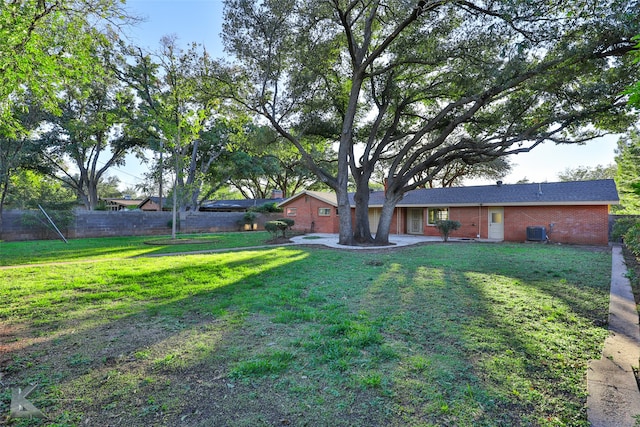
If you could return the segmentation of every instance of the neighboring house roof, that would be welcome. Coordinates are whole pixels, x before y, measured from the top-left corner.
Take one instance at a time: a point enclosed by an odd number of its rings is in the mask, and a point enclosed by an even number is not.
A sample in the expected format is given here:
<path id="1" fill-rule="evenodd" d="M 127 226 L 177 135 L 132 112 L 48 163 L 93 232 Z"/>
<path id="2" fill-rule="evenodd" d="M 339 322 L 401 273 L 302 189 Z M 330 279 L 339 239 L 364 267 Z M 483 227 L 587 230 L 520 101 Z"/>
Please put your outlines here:
<path id="1" fill-rule="evenodd" d="M 322 192 L 316 191 L 304 190 L 304 191 L 282 201 L 278 205 L 279 207 L 287 204 L 303 196 L 310 196 L 336 207 L 338 206 L 336 194 L 332 192 Z"/>
<path id="2" fill-rule="evenodd" d="M 220 211 L 239 211 L 246 210 L 252 207 L 262 206 L 269 203 L 274 203 L 278 204 L 284 200 L 283 198 L 270 198 L 268 199 L 248 199 L 228 200 L 208 201 L 201 203 L 201 210 L 207 210 L 211 211 L 215 210 Z"/>
<path id="3" fill-rule="evenodd" d="M 250 208 L 256 206 L 262 206 L 268 203 L 275 203 L 277 204 L 285 200 L 281 198 L 271 198 L 269 199 L 250 199 L 228 200 L 206 201 L 201 204 L 201 210 L 208 211 L 245 211 Z M 150 202 L 157 206 L 160 200 L 159 197 L 152 196 L 147 198 L 137 205 L 139 208 L 143 208 L 146 204 Z M 163 198 L 163 209 L 170 209 L 172 206 L 172 201 L 164 197 Z"/>
<path id="4" fill-rule="evenodd" d="M 143 200 L 142 203 L 146 202 L 150 202 L 149 201 L 157 204 L 160 202 L 160 198 L 156 196 L 150 196 Z M 165 197 L 163 197 L 162 200 L 163 204 L 166 204 L 168 201 L 169 200 Z"/>
<path id="5" fill-rule="evenodd" d="M 138 206 L 141 202 L 143 200 L 138 199 L 114 198 L 108 198 L 104 199 L 106 203 L 114 205 L 124 206 L 128 207 L 129 206 Z"/>
<path id="6" fill-rule="evenodd" d="M 435 207 L 488 205 L 501 206 L 563 205 L 608 205 L 619 204 L 619 199 L 614 180 L 602 180 L 544 183 L 508 184 L 461 187 L 454 187 L 414 190 L 406 193 L 396 207 Z M 284 201 L 279 205 L 284 205 L 305 194 L 312 196 L 331 204 L 337 206 L 335 193 L 326 193 L 305 191 Z M 382 207 L 384 200 L 384 191 L 370 192 L 369 207 Z M 352 193 L 350 199 L 351 206 L 355 206 Z"/>
<path id="7" fill-rule="evenodd" d="M 144 207 L 149 204 L 159 205 L 160 199 L 159 197 L 155 196 L 150 196 L 152 197 L 148 197 L 138 204 L 138 208 L 144 210 Z M 170 203 L 166 197 L 162 197 L 162 204 L 163 210 L 170 210 L 171 205 L 170 207 L 169 203 Z"/>

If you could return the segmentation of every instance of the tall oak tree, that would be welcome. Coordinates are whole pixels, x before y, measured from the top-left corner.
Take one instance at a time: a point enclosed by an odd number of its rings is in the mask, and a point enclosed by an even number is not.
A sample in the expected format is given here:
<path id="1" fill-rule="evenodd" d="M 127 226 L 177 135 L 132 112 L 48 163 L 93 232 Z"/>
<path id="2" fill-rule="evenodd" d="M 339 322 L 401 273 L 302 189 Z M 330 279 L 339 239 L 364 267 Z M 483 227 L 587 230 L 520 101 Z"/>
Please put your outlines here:
<path id="1" fill-rule="evenodd" d="M 429 1 L 385 0 L 350 1 L 271 0 L 225 0 L 224 46 L 237 60 L 222 78 L 228 82 L 229 95 L 250 111 L 258 114 L 300 151 L 309 168 L 336 192 L 340 218 L 340 243 L 388 243 L 389 228 L 395 207 L 406 192 L 424 185 L 454 161 L 475 164 L 530 150 L 545 141 L 557 143 L 578 143 L 627 126 L 631 122 L 622 93 L 639 69 L 626 54 L 633 47 L 632 36 L 639 32 L 638 1 L 602 1 L 584 0 L 576 2 L 433 0 Z M 369 180 L 380 162 L 385 162 L 388 185 L 375 240 L 370 233 L 368 219 Z M 315 163 L 300 140 L 316 133 L 337 146 L 338 173 L 334 174 Z M 355 224 L 352 224 L 348 186 L 349 176 L 355 183 Z"/>

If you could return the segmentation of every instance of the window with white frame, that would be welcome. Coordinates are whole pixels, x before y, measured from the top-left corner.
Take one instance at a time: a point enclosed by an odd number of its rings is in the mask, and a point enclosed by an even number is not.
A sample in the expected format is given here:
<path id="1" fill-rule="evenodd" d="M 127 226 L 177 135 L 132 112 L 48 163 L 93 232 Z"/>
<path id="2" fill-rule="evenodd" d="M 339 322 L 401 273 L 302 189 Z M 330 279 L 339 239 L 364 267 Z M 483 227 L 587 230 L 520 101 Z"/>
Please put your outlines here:
<path id="1" fill-rule="evenodd" d="M 297 208 L 289 207 L 290 208 L 286 208 L 286 216 L 291 217 L 293 217 L 297 215 Z"/>
<path id="2" fill-rule="evenodd" d="M 331 214 L 331 208 L 324 208 L 320 207 L 322 208 L 318 208 L 318 215 L 321 216 L 330 216 Z"/>
<path id="3" fill-rule="evenodd" d="M 436 221 L 443 220 L 447 220 L 449 219 L 449 215 L 448 208 L 429 208 L 428 211 L 428 225 L 435 225 Z"/>

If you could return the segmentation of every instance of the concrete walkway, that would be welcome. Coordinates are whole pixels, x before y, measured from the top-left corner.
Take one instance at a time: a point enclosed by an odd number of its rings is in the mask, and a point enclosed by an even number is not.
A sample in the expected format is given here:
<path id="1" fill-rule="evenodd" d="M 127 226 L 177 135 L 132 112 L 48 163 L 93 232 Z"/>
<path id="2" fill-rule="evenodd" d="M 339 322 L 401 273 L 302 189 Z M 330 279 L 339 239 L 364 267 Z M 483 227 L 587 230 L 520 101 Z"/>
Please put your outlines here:
<path id="1" fill-rule="evenodd" d="M 292 237 L 290 240 L 295 244 L 320 245 L 340 249 L 360 250 L 381 249 L 392 249 L 395 247 L 409 246 L 429 242 L 444 242 L 441 236 L 436 237 L 432 236 L 401 234 L 391 234 L 389 237 L 390 246 L 348 246 L 338 244 L 339 238 L 338 234 L 318 233 L 313 233 Z M 496 243 L 500 243 L 501 241 L 486 239 L 480 239 L 458 238 L 450 237 L 448 242 L 473 242 Z"/>
<path id="2" fill-rule="evenodd" d="M 601 360 L 590 361 L 587 376 L 588 393 L 587 404 L 588 419 L 593 427 L 632 427 L 640 425 L 640 394 L 633 369 L 638 367 L 640 355 L 640 331 L 637 311 L 629 280 L 626 276 L 627 271 L 620 246 L 614 246 L 612 252 L 612 268 L 609 313 L 609 336 L 605 341 Z"/>
<path id="3" fill-rule="evenodd" d="M 317 233 L 309 234 L 292 237 L 290 240 L 295 244 L 320 245 L 341 249 L 365 250 L 372 249 L 389 249 L 396 247 L 408 246 L 426 242 L 442 242 L 442 237 L 435 237 L 416 235 L 389 235 L 389 242 L 394 246 L 348 246 L 338 244 L 339 238 L 338 234 Z M 450 238 L 450 242 L 456 239 Z"/>

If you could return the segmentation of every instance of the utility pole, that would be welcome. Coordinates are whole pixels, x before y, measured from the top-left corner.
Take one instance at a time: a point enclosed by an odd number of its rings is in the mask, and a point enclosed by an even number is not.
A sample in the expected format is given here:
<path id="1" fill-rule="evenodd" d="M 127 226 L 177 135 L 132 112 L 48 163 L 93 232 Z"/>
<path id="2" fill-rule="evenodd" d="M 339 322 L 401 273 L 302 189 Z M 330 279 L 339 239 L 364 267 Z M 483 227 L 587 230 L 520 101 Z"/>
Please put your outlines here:
<path id="1" fill-rule="evenodd" d="M 164 145 L 162 140 L 160 140 L 159 167 L 159 211 L 162 212 L 163 208 L 163 157 Z"/>

